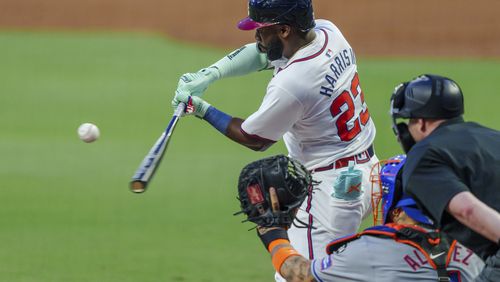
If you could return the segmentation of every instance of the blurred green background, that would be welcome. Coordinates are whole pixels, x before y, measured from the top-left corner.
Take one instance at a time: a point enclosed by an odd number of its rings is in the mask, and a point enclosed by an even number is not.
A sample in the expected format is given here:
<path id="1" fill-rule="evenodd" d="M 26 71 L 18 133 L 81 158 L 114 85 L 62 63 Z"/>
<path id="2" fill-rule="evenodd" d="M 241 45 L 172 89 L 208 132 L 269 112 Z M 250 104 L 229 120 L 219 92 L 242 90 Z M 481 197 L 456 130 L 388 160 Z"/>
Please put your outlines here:
<path id="1" fill-rule="evenodd" d="M 281 141 L 265 152 L 254 152 L 229 141 L 205 122 L 191 117 L 181 119 L 159 171 L 146 194 L 136 195 L 128 191 L 128 182 L 144 156 L 170 120 L 172 112 L 170 102 L 179 76 L 212 63 L 229 51 L 175 42 L 155 34 L 141 33 L 74 32 L 65 33 L 2 31 L 0 35 L 0 265 L 0 281 L 220 281 L 272 281 L 273 270 L 268 256 L 249 224 L 241 224 L 242 216 L 231 216 L 240 209 L 236 196 L 236 185 L 240 169 L 248 162 L 286 151 Z M 433 73 L 448 76 L 459 82 L 465 94 L 467 119 L 498 129 L 500 118 L 496 109 L 500 99 L 500 61 L 492 59 L 359 58 L 358 64 L 362 87 L 372 116 L 377 127 L 376 150 L 380 160 L 402 152 L 390 128 L 388 99 L 395 85 L 422 73 Z M 246 117 L 258 108 L 272 73 L 262 72 L 242 78 L 233 78 L 215 83 L 204 96 L 209 102 L 234 116 Z M 95 143 L 87 144 L 77 139 L 76 128 L 85 121 L 98 124 L 102 137 Z"/>

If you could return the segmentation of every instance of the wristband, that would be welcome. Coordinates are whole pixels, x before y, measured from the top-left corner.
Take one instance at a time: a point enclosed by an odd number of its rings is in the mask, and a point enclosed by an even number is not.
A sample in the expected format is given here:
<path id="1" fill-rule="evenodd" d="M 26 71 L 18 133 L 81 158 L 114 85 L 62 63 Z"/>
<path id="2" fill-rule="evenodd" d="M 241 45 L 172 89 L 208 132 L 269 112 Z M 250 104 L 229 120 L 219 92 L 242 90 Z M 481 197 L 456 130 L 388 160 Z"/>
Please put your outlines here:
<path id="1" fill-rule="evenodd" d="M 287 233 L 284 229 L 280 228 L 276 228 L 278 229 L 273 229 L 268 231 L 263 234 L 261 234 L 257 231 L 258 235 L 265 247 L 270 253 L 272 249 L 270 247 L 273 242 L 280 239 L 283 239 L 289 242 L 288 238 Z"/>
<path id="2" fill-rule="evenodd" d="M 282 240 L 286 242 L 286 246 L 280 247 L 278 243 L 277 247 L 277 251 L 272 250 L 272 262 L 274 267 L 277 272 L 281 274 L 281 267 L 283 264 L 289 257 L 294 256 L 300 256 L 300 254 L 289 244 L 288 240 Z"/>
<path id="3" fill-rule="evenodd" d="M 286 245 L 290 244 L 289 240 L 285 239 L 276 239 L 269 244 L 268 249 L 269 253 L 272 253 L 272 250 L 277 246 L 282 244 Z"/>
<path id="4" fill-rule="evenodd" d="M 219 110 L 212 106 L 210 106 L 206 112 L 203 118 L 220 132 L 225 135 L 226 135 L 229 124 L 232 118 L 231 116 Z"/>

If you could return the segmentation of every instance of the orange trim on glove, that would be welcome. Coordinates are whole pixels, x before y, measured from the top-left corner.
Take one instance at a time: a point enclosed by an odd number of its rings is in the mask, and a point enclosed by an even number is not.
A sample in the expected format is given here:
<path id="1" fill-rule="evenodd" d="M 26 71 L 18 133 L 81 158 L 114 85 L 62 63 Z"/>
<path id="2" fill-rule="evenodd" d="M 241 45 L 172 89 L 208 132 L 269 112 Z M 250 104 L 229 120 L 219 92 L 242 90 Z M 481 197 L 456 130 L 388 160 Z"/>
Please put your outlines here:
<path id="1" fill-rule="evenodd" d="M 272 257 L 272 261 L 273 265 L 277 272 L 281 274 L 281 267 L 288 258 L 292 256 L 300 256 L 300 254 L 291 246 L 289 241 L 285 239 L 278 239 L 271 242 L 268 249 Z"/>

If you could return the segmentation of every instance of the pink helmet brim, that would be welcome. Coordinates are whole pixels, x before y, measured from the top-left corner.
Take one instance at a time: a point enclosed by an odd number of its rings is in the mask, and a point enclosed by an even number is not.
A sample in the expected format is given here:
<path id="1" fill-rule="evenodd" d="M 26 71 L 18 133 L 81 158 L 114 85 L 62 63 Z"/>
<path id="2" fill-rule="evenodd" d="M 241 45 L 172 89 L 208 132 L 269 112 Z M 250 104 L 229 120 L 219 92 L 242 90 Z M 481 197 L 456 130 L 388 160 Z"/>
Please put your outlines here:
<path id="1" fill-rule="evenodd" d="M 268 26 L 274 25 L 277 23 L 263 23 L 257 22 L 253 20 L 249 17 L 247 17 L 243 19 L 237 24 L 237 27 L 241 30 L 247 31 L 252 30 Z"/>

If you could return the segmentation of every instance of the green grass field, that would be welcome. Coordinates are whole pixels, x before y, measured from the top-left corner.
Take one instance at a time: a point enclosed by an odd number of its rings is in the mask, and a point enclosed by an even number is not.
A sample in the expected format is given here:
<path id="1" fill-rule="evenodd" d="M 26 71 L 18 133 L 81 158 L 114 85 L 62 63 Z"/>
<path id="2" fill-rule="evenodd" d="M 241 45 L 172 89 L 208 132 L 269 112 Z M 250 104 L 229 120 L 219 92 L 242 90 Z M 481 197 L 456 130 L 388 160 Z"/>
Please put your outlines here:
<path id="1" fill-rule="evenodd" d="M 0 233 L 0 281 L 14 282 L 93 281 L 128 281 L 271 281 L 273 270 L 268 256 L 253 232 L 246 232 L 253 225 L 239 223 L 244 218 L 231 215 L 238 210 L 236 187 L 239 171 L 248 162 L 270 155 L 286 152 L 281 142 L 264 153 L 253 152 L 227 140 L 206 123 L 194 118 L 185 118 L 180 121 L 160 170 L 147 193 L 137 196 L 128 191 L 128 181 L 145 154 L 167 124 L 172 112 L 170 102 L 179 76 L 185 72 L 196 70 L 216 60 L 228 51 L 176 43 L 155 35 L 120 33 L 43 33 L 2 31 L 0 35 Z M 425 72 L 447 75 L 457 80 L 462 86 L 466 101 L 466 118 L 498 129 L 500 118 L 496 108 L 500 101 L 500 60 L 489 60 L 361 58 L 358 62 L 362 86 L 372 115 L 378 128 L 376 148 L 381 159 L 401 152 L 390 128 L 388 101 L 394 86 L 399 82 Z M 246 117 L 258 108 L 271 73 L 263 72 L 243 78 L 234 78 L 215 83 L 204 97 L 214 105 L 235 116 Z M 86 144 L 77 138 L 76 129 L 82 122 L 94 122 L 100 127 L 102 136 L 96 143 Z"/>

